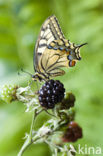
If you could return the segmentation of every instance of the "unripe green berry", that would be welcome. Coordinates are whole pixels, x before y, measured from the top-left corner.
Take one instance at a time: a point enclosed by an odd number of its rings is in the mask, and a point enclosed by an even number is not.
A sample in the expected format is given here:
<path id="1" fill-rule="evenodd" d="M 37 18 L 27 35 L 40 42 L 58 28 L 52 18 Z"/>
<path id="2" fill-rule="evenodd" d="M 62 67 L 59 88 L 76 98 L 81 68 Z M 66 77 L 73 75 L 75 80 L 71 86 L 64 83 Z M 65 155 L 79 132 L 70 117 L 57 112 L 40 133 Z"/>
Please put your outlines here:
<path id="1" fill-rule="evenodd" d="M 3 86 L 1 95 L 2 101 L 3 99 L 6 103 L 10 103 L 14 100 L 16 100 L 16 91 L 18 87 L 19 86 L 13 85 L 4 85 L 4 88 Z"/>

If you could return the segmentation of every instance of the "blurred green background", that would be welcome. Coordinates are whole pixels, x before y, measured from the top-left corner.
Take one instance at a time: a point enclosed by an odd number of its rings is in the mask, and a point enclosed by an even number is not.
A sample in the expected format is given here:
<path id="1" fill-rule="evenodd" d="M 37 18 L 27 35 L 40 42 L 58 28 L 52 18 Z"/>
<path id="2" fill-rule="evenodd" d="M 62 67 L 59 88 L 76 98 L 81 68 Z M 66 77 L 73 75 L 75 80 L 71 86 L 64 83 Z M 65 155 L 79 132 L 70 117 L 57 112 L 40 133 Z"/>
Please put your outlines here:
<path id="1" fill-rule="evenodd" d="M 18 84 L 22 86 L 26 86 L 30 78 L 26 75 L 18 76 L 18 72 L 21 67 L 34 74 L 33 65 L 33 52 L 38 33 L 41 25 L 48 16 L 55 14 L 59 21 L 62 29 L 67 39 L 69 39 L 73 42 L 79 44 L 83 43 L 88 42 L 88 45 L 82 48 L 81 51 L 82 60 L 77 64 L 75 68 L 66 69 L 67 73 L 63 76 L 55 79 L 60 79 L 64 84 L 67 91 L 72 91 L 76 96 L 76 102 L 75 106 L 77 114 L 76 115 L 76 121 L 80 124 L 83 129 L 83 133 L 84 135 L 83 139 L 79 140 L 76 144 L 91 146 L 95 147 L 99 146 L 103 149 L 103 1 L 101 0 L 0 0 L 0 83 L 1 89 L 4 84 Z M 29 132 L 29 130 L 31 119 L 31 113 L 25 113 L 25 107 L 22 103 L 14 102 L 10 104 L 7 104 L 0 100 L 0 156 L 15 156 L 18 152 L 24 141 L 23 138 L 26 132 Z M 24 153 L 24 156 L 46 156 L 44 155 L 50 156 L 51 154 L 49 149 L 47 145 L 43 144 L 33 145 Z M 44 115 L 41 115 L 36 124 L 39 125 L 39 120 L 42 119 L 44 120 Z"/>

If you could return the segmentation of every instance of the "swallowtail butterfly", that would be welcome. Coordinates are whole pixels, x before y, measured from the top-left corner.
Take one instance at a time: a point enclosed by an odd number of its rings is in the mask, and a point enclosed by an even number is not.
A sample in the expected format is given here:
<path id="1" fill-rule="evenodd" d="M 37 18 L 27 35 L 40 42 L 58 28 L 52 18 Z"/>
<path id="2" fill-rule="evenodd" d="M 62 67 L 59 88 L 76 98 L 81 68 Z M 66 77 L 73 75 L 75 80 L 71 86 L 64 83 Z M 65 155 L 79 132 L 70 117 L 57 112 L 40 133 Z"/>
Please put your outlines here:
<path id="1" fill-rule="evenodd" d="M 75 66 L 76 62 L 76 61 L 81 59 L 80 54 L 80 47 L 81 47 L 87 43 L 85 43 L 80 45 L 76 45 L 68 40 L 66 39 L 65 38 L 62 32 L 57 19 L 54 15 L 49 17 L 48 17 L 41 27 L 40 33 L 36 43 L 34 54 L 34 65 L 35 75 L 32 76 L 33 80 L 45 81 L 51 78 L 52 77 L 60 76 L 66 73 L 60 68 L 67 67 L 71 67 Z"/>

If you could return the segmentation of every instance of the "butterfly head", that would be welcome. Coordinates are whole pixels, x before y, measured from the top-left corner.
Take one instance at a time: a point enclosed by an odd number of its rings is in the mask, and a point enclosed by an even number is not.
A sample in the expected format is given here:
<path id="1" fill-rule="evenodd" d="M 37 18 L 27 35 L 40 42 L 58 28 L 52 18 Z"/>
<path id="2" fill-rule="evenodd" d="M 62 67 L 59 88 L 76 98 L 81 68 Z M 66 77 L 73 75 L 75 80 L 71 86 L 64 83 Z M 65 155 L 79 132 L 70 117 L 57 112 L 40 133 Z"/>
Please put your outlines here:
<path id="1" fill-rule="evenodd" d="M 40 74 L 34 73 L 36 74 L 32 75 L 32 80 L 34 81 L 38 81 L 36 80 L 42 81 L 42 77 L 40 76 L 38 75 Z"/>
<path id="2" fill-rule="evenodd" d="M 71 67 L 75 66 L 76 62 L 76 61 L 80 61 L 81 59 L 80 52 L 80 48 L 88 43 L 86 43 L 79 45 L 75 45 L 73 44 L 70 49 L 69 54 L 67 57 L 69 61 L 69 66 Z"/>

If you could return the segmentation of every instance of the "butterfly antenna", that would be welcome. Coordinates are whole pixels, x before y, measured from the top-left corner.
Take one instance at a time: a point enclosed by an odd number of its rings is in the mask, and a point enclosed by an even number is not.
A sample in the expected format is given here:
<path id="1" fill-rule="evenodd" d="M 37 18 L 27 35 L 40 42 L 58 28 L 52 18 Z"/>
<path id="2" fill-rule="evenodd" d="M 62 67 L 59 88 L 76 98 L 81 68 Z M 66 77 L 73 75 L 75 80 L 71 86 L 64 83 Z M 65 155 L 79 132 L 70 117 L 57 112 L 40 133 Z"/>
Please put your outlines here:
<path id="1" fill-rule="evenodd" d="M 22 72 L 27 74 L 31 76 L 32 78 L 32 74 L 26 71 L 22 68 L 21 69 Z M 19 72 L 19 74 L 20 74 L 20 73 Z"/>
<path id="2" fill-rule="evenodd" d="M 84 43 L 78 46 L 79 48 L 83 46 L 88 44 L 89 43 Z"/>

